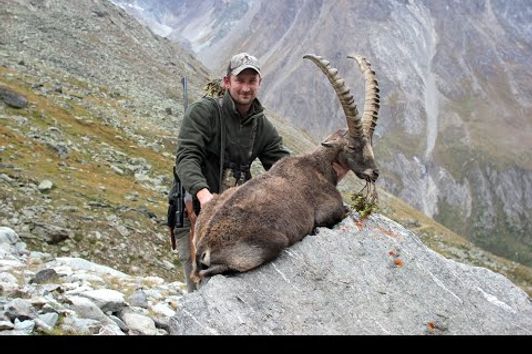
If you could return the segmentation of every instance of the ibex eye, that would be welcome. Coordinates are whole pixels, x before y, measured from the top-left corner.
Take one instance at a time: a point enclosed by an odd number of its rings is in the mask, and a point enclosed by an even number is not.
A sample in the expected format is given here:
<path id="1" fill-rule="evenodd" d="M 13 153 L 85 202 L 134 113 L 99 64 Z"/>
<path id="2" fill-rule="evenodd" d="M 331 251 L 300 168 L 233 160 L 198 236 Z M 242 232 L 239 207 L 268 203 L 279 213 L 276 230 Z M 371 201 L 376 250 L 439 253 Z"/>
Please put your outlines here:
<path id="1" fill-rule="evenodd" d="M 199 266 L 201 269 L 202 270 L 208 269 L 210 266 L 210 260 L 209 253 L 208 251 L 204 251 L 199 258 Z"/>

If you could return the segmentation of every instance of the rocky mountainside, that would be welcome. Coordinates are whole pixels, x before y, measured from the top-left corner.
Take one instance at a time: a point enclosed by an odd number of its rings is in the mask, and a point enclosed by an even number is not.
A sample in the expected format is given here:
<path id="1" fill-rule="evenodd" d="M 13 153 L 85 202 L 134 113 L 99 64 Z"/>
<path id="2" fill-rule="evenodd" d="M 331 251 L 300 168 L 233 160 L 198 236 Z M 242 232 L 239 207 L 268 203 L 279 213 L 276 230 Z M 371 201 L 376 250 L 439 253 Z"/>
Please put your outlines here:
<path id="1" fill-rule="evenodd" d="M 238 334 L 513 334 L 532 334 L 532 302 L 526 293 L 501 275 L 485 269 L 451 261 L 428 249 L 415 235 L 396 223 L 378 214 L 361 221 L 357 213 L 353 213 L 332 229 L 319 228 L 316 236 L 310 236 L 282 253 L 278 259 L 250 272 L 229 276 L 217 275 L 198 291 L 186 295 L 185 285 L 180 281 L 168 282 L 159 277 L 131 275 L 80 258 L 66 257 L 53 258 L 52 254 L 27 250 L 26 245 L 12 229 L 0 226 L 0 335 L 48 334 L 91 335 Z"/>
<path id="2" fill-rule="evenodd" d="M 197 98 L 210 73 L 184 49 L 155 35 L 122 10 L 105 0 L 83 1 L 0 1 L 0 227 L 6 227 L 0 253 L 0 328 L 5 331 L 77 333 L 109 333 L 118 327 L 123 332 L 165 333 L 169 329 L 165 322 L 178 308 L 182 277 L 176 255 L 170 251 L 166 225 L 166 196 L 170 182 L 177 133 L 183 112 L 179 78 L 185 75 L 190 78 L 191 100 Z M 381 189 L 380 194 L 381 212 L 414 231 L 424 243 L 446 257 L 493 270 L 506 276 L 528 293 L 532 293 L 532 269 L 483 251 Z M 269 112 L 289 148 L 297 153 L 308 150 L 316 144 L 306 134 L 292 127 L 277 114 Z M 120 309 L 99 308 L 108 319 L 93 307 L 105 304 L 94 299 L 96 292 L 118 300 Z M 133 322 L 147 323 L 143 330 L 122 325 L 117 319 L 125 323 L 124 313 L 130 311 L 150 317 L 152 321 L 133 316 Z M 353 175 L 339 186 L 349 201 L 349 193 L 362 187 Z M 137 292 L 144 300 L 141 306 L 134 305 L 130 297 Z M 92 304 L 76 297 L 91 298 Z M 77 306 L 89 312 L 78 313 Z M 72 317 L 62 328 L 65 317 Z M 162 312 L 164 321 L 155 313 Z M 96 323 L 82 319 L 101 321 Z"/>
<path id="3" fill-rule="evenodd" d="M 0 192 L 2 203 L 0 210 L 0 224 L 14 229 L 32 249 L 59 255 L 90 258 L 132 273 L 151 274 L 156 271 L 167 279 L 179 277 L 175 257 L 169 250 L 164 220 L 166 212 L 165 197 L 170 181 L 176 138 L 182 111 L 180 76 L 190 76 L 191 98 L 196 97 L 207 76 L 207 70 L 186 51 L 155 35 L 122 10 L 107 1 L 2 1 L 0 8 L 0 122 Z M 14 105 L 5 99 L 11 95 L 24 96 L 25 105 Z"/>
<path id="4" fill-rule="evenodd" d="M 164 26 L 160 33 L 193 49 L 205 65 L 221 75 L 230 54 L 240 51 L 248 51 L 258 56 L 264 64 L 264 102 L 296 125 L 319 139 L 343 124 L 342 115 L 328 83 L 302 56 L 309 52 L 326 56 L 339 68 L 360 98 L 362 91 L 362 80 L 353 64 L 345 58 L 349 53 L 365 54 L 376 69 L 381 86 L 381 113 L 375 136 L 376 154 L 381 164 L 381 186 L 453 230 L 468 237 L 479 245 L 497 254 L 532 265 L 532 162 L 532 75 L 528 69 L 532 63 L 532 8 L 528 1 L 480 0 L 443 2 L 394 0 L 352 1 L 211 0 L 198 2 L 187 0 L 115 0 L 126 9 L 132 9 L 150 25 Z"/>
<path id="5" fill-rule="evenodd" d="M 134 113 L 130 118 L 140 126 L 151 124 L 175 132 L 176 116 L 182 114 L 181 98 L 182 92 L 180 80 L 183 75 L 189 77 L 192 89 L 201 87 L 209 73 L 199 61 L 189 52 L 150 31 L 147 27 L 141 25 L 124 11 L 107 1 L 74 1 L 70 3 L 56 0 L 34 1 L 17 0 L 13 1 L 1 0 L 2 31 L 0 37 L 3 64 L 18 64 L 20 68 L 29 71 L 35 66 L 43 66 L 79 77 L 92 84 L 110 88 L 106 95 L 117 100 Z M 17 53 L 16 57 L 10 54 Z"/>

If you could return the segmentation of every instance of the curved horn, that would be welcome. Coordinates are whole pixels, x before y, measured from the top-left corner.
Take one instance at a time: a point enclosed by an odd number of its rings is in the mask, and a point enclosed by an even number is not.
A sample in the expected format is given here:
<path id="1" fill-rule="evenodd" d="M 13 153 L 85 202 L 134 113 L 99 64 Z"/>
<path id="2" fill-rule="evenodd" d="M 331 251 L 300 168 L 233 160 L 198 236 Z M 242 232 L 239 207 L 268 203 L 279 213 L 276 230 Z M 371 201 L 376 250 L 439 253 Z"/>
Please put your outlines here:
<path id="1" fill-rule="evenodd" d="M 362 117 L 362 128 L 365 135 L 371 142 L 374 130 L 376 126 L 378 117 L 378 113 L 380 106 L 380 100 L 378 83 L 375 76 L 375 72 L 371 69 L 371 65 L 367 60 L 367 59 L 359 55 L 356 55 L 347 57 L 356 60 L 365 78 L 365 98 L 364 109 Z"/>
<path id="2" fill-rule="evenodd" d="M 349 133 L 350 136 L 357 139 L 363 135 L 362 124 L 358 111 L 357 106 L 355 105 L 353 96 L 342 78 L 338 74 L 338 70 L 332 67 L 328 61 L 319 56 L 308 54 L 303 57 L 304 59 L 308 59 L 315 63 L 327 77 L 334 89 L 340 101 L 345 114 Z"/>

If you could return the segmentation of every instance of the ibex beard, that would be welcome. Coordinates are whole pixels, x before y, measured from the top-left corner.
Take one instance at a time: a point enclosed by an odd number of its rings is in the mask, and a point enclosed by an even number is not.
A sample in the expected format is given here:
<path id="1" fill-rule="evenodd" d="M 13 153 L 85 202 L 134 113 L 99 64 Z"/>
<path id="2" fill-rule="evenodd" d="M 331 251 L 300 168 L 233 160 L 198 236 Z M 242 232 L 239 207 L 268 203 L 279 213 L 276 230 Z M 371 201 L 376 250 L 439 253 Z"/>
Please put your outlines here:
<path id="1" fill-rule="evenodd" d="M 330 81 L 340 101 L 346 117 L 347 129 L 340 130 L 327 137 L 317 149 L 305 155 L 284 158 L 276 163 L 270 170 L 238 187 L 230 188 L 220 195 L 216 195 L 202 210 L 197 220 L 191 245 L 192 272 L 189 278 L 198 285 L 204 278 L 230 271 L 245 272 L 277 257 L 282 250 L 299 241 L 319 226 L 331 227 L 343 219 L 348 211 L 336 186 L 349 169 L 362 179 L 374 184 L 378 176 L 372 146 L 372 136 L 376 124 L 379 105 L 378 84 L 367 60 L 359 56 L 350 57 L 357 61 L 366 81 L 364 112 L 361 119 L 349 89 L 328 62 L 319 56 L 305 55 L 318 66 Z"/>

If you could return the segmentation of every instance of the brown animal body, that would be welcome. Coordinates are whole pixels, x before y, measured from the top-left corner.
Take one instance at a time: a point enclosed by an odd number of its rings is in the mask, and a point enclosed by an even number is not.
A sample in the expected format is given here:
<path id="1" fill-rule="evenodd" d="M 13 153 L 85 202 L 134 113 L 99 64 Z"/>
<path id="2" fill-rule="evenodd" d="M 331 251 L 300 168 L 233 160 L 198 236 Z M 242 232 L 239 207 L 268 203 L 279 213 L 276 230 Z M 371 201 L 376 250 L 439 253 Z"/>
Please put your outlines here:
<path id="1" fill-rule="evenodd" d="M 366 96 L 364 110 L 361 120 L 349 89 L 328 62 L 320 57 L 307 55 L 326 75 L 336 92 L 346 116 L 348 129 L 339 130 L 325 139 L 320 147 L 308 154 L 285 158 L 279 161 L 267 172 L 238 187 L 230 188 L 207 203 L 198 217 L 193 238 L 191 242 L 192 279 L 196 284 L 206 277 L 229 271 L 245 272 L 277 257 L 282 250 L 299 241 L 319 226 L 331 226 L 343 219 L 347 212 L 340 193 L 336 188 L 339 176 L 332 164 L 344 171 L 351 170 L 359 177 L 373 183 L 378 177 L 371 144 L 372 134 L 376 124 L 379 105 L 378 87 L 374 72 L 363 57 L 355 57 L 366 79 Z"/>

